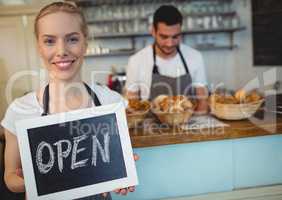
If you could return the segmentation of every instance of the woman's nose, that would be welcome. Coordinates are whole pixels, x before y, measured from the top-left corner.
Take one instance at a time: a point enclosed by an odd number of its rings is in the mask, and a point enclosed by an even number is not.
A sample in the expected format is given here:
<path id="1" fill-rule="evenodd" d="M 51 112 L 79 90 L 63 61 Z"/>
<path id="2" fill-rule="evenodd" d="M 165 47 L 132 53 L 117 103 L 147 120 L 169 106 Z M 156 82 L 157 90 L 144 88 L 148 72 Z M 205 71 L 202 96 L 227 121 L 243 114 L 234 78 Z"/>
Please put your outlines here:
<path id="1" fill-rule="evenodd" d="M 67 47 L 64 41 L 59 41 L 61 42 L 58 42 L 56 51 L 56 55 L 62 57 L 62 56 L 66 56 L 67 54 Z"/>

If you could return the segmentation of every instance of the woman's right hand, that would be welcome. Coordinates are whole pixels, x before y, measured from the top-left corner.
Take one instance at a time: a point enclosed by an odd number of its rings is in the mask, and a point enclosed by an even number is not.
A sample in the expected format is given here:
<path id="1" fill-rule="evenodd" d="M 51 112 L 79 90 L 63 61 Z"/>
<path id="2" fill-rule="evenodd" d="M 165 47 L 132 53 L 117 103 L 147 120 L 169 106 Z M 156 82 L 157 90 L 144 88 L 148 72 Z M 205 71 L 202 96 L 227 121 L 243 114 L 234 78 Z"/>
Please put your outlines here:
<path id="1" fill-rule="evenodd" d="M 19 169 L 16 169 L 16 175 L 24 179 L 23 172 L 21 168 L 17 168 Z"/>
<path id="2" fill-rule="evenodd" d="M 14 134 L 5 129 L 5 143 L 6 141 L 5 148 L 5 152 L 4 156 L 5 160 L 5 170 L 4 177 L 6 185 L 10 191 L 18 193 L 21 192 L 25 192 L 25 188 L 24 184 L 23 173 L 21 167 L 21 163 L 19 149 L 18 145 L 17 138 Z"/>

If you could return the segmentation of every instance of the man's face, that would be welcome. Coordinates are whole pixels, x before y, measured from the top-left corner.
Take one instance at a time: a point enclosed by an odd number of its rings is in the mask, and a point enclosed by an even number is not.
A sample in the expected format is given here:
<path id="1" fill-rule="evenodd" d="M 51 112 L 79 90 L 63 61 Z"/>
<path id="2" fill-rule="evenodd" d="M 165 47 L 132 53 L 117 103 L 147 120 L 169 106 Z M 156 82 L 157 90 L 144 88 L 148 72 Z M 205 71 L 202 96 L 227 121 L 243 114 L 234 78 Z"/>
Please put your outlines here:
<path id="1" fill-rule="evenodd" d="M 152 32 L 153 36 L 155 39 L 155 43 L 157 47 L 157 52 L 158 52 L 164 56 L 171 56 L 177 53 L 177 46 L 179 46 L 181 39 L 181 26 L 180 24 L 170 25 L 166 25 L 165 23 L 159 22 L 161 23 L 158 23 L 156 28 L 154 27 Z"/>

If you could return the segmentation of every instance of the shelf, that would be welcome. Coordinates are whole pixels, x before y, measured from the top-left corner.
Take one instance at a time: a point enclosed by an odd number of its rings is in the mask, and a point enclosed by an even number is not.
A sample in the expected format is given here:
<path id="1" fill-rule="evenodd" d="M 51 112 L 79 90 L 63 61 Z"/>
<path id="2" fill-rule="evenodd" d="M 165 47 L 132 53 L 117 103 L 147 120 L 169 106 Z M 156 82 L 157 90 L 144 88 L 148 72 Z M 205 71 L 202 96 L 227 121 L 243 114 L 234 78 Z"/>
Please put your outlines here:
<path id="1" fill-rule="evenodd" d="M 137 50 L 130 49 L 128 50 L 113 51 L 108 53 L 94 54 L 89 54 L 84 57 L 99 57 L 116 56 L 130 56 L 140 50 Z M 192 47 L 198 50 L 206 51 L 211 50 L 230 50 L 238 48 L 238 46 L 236 45 L 230 46 L 232 45 L 217 46 L 209 45 L 211 46 L 206 46 L 202 45 L 204 46 L 200 46 Z"/>
<path id="2" fill-rule="evenodd" d="M 72 0 L 77 3 L 78 6 L 83 8 L 84 7 L 92 7 L 90 6 L 95 7 L 105 5 L 112 5 L 110 6 L 119 5 L 127 5 L 138 4 L 142 3 L 143 4 L 147 3 L 148 4 L 152 4 L 152 1 L 150 0 L 144 0 L 140 1 L 132 0 Z M 162 3 L 170 3 L 173 1 L 171 0 L 162 0 L 161 4 Z M 184 1 L 182 0 L 174 0 L 174 2 L 182 3 Z"/>
<path id="3" fill-rule="evenodd" d="M 218 33 L 222 32 L 225 33 L 223 32 L 228 33 L 232 33 L 237 31 L 241 31 L 247 29 L 244 27 L 235 27 L 233 28 L 228 28 L 222 29 L 224 28 L 213 29 L 209 29 L 205 30 L 201 29 L 197 30 L 183 31 L 183 34 L 192 34 L 207 33 L 205 34 L 212 33 Z"/>
<path id="4" fill-rule="evenodd" d="M 114 38 L 131 37 L 138 37 L 147 36 L 151 36 L 151 34 L 147 32 L 138 32 L 136 33 L 110 33 L 98 34 L 93 37 L 94 39 L 105 38 Z M 212 29 L 202 30 L 204 29 L 198 30 L 191 30 L 189 31 L 185 30 L 181 33 L 186 34 L 196 34 L 203 33 L 201 34 L 216 33 L 224 32 L 227 33 L 232 33 L 238 31 L 244 30 L 247 28 L 243 27 L 236 27 L 234 28 L 230 28 L 224 29 L 220 28 L 216 29 Z M 90 39 L 92 39 L 91 37 Z"/>
<path id="5" fill-rule="evenodd" d="M 230 50 L 238 48 L 238 45 L 232 45 L 218 46 L 214 46 L 210 45 L 212 46 L 198 46 L 194 47 L 195 49 L 204 51 L 215 50 Z"/>
<path id="6" fill-rule="evenodd" d="M 92 38 L 96 39 L 95 38 L 97 39 L 100 38 L 117 38 L 132 37 L 150 36 L 151 35 L 147 32 L 137 32 L 139 33 L 135 32 L 137 33 L 111 33 L 95 34 L 96 35 Z M 92 39 L 91 37 L 90 39 Z"/>
<path id="7" fill-rule="evenodd" d="M 235 16 L 236 14 L 236 12 L 235 11 L 232 11 L 228 12 L 211 12 L 195 13 L 188 13 L 183 15 L 183 18 L 190 17 L 202 17 L 214 15 L 219 16 Z"/>
<path id="8" fill-rule="evenodd" d="M 117 18 L 105 19 L 91 20 L 87 20 L 87 22 L 89 25 L 93 24 L 106 23 L 126 21 L 132 21 L 136 20 L 141 21 L 147 21 L 148 19 L 148 17 L 139 17 L 141 18 L 137 17 L 139 18 L 135 17 L 137 18 Z"/>
<path id="9" fill-rule="evenodd" d="M 88 54 L 84 57 L 100 57 L 115 56 L 128 56 L 133 54 L 137 51 L 136 50 L 130 49 L 127 50 L 113 51 L 108 52 L 110 53 L 93 54 Z"/>
<path id="10" fill-rule="evenodd" d="M 155 2 L 151 0 L 71 0 L 75 2 L 76 2 L 79 7 L 87 7 L 91 6 L 95 7 L 105 5 L 115 6 L 116 5 L 123 5 L 142 4 L 151 4 Z M 199 1 L 197 0 L 162 0 L 157 2 L 157 4 L 163 3 L 161 4 L 180 3 L 190 2 L 188 3 Z M 230 0 L 224 0 L 220 2 L 230 2 Z M 208 0 L 204 0 L 206 1 Z"/>
<path id="11" fill-rule="evenodd" d="M 133 17 L 119 18 L 111 17 L 113 18 L 99 19 L 91 19 L 87 20 L 87 23 L 91 25 L 97 23 L 97 24 L 102 23 L 118 22 L 127 21 L 131 21 L 136 20 L 141 21 L 145 21 L 149 19 L 149 16 L 144 16 L 142 17 Z M 227 16 L 235 16 L 236 14 L 236 12 L 234 11 L 230 12 L 221 12 L 207 13 L 203 13 L 187 14 L 183 15 L 183 18 L 198 17 L 202 17 L 214 15 Z"/>

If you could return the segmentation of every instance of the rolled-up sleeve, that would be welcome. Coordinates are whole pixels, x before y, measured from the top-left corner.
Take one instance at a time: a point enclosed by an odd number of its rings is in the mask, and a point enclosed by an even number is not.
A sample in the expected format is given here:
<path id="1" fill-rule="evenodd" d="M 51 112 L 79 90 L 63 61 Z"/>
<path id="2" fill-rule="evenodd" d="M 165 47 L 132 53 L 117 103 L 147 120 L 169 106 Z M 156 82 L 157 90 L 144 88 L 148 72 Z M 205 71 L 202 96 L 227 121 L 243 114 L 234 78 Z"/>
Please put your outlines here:
<path id="1" fill-rule="evenodd" d="M 195 73 L 193 77 L 192 76 L 193 81 L 193 85 L 196 86 L 207 86 L 207 80 L 206 75 L 205 66 L 203 58 L 204 57 L 200 54 L 199 53 L 195 68 Z"/>
<path id="2" fill-rule="evenodd" d="M 134 57 L 130 57 L 128 63 L 126 67 L 126 82 L 125 87 L 127 91 L 133 92 L 137 92 L 139 90 L 139 86 L 138 84 L 140 83 L 139 76 L 139 70 L 138 63 L 136 62 Z"/>

